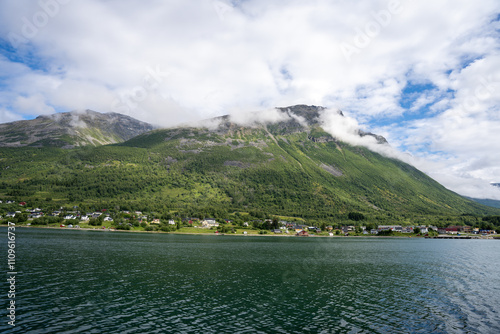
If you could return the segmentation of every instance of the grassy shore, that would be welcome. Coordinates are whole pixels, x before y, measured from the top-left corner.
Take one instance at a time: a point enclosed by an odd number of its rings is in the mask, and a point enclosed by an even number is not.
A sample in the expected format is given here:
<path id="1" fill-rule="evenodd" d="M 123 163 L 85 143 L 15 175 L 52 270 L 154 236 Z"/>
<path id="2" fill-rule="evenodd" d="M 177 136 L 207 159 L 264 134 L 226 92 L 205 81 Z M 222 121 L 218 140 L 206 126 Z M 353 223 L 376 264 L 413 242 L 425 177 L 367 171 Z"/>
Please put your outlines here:
<path id="1" fill-rule="evenodd" d="M 60 224 L 38 225 L 28 225 L 30 221 L 22 223 L 16 223 L 16 227 L 37 228 L 45 228 L 70 230 L 120 232 L 158 233 L 193 235 L 228 235 L 251 236 L 270 236 L 285 237 L 296 236 L 295 231 L 284 231 L 276 234 L 271 231 L 265 231 L 256 229 L 244 228 L 237 226 L 232 226 L 228 228 L 234 228 L 234 232 L 218 233 L 215 229 L 211 229 L 198 227 L 184 227 L 168 232 L 159 230 L 153 231 L 147 231 L 143 226 L 131 226 L 129 230 L 116 229 L 112 222 L 103 222 L 103 226 L 93 226 L 85 222 L 81 222 L 77 225 L 72 227 L 64 226 Z M 427 236 L 421 234 L 417 235 L 413 234 L 395 232 L 391 235 L 379 235 L 356 233 L 350 232 L 347 236 L 341 233 L 337 235 L 334 230 L 333 235 L 326 231 L 318 233 L 309 232 L 309 237 L 317 237 L 340 238 L 353 237 L 357 238 L 361 237 L 376 238 L 423 238 Z M 461 237 L 471 237 L 481 239 L 493 239 L 493 236 L 485 236 L 470 234 L 462 234 Z M 429 237 L 449 237 L 452 235 L 439 235 L 434 231 Z M 8 226 L 3 221 L 0 226 Z"/>
<path id="2" fill-rule="evenodd" d="M 287 237 L 296 236 L 295 231 L 289 231 L 289 233 L 278 233 L 276 234 L 271 231 L 265 231 L 268 233 L 258 233 L 262 230 L 236 228 L 234 233 L 230 232 L 224 233 L 216 233 L 216 230 L 204 228 L 184 227 L 174 231 L 166 232 L 158 230 L 156 231 L 147 231 L 140 227 L 133 227 L 129 230 L 123 230 L 115 229 L 115 226 L 108 223 L 101 226 L 92 226 L 85 223 L 77 225 L 80 227 L 70 227 L 66 226 L 62 227 L 58 224 L 44 225 L 33 225 L 21 224 L 17 223 L 15 227 L 50 229 L 74 230 L 89 231 L 116 232 L 127 232 L 146 233 L 159 234 L 157 233 L 168 234 L 195 235 L 226 235 L 249 236 L 266 236 Z M 408 235 L 403 234 L 399 235 L 385 236 L 358 234 L 352 233 L 347 236 L 340 234 L 334 234 L 330 237 L 329 232 L 322 232 L 320 233 L 310 233 L 308 237 L 322 237 L 335 238 L 358 237 L 395 238 L 407 238 L 424 237 L 422 236 L 416 236 L 412 234 Z M 5 224 L 1 224 L 0 226 L 8 226 Z"/>
<path id="3" fill-rule="evenodd" d="M 142 228 L 138 228 L 127 230 L 117 230 L 112 227 L 101 226 L 97 227 L 93 226 L 83 226 L 70 228 L 66 226 L 64 227 L 53 225 L 37 225 L 33 226 L 24 224 L 16 224 L 16 227 L 32 228 L 37 229 L 54 229 L 65 230 L 88 231 L 113 232 L 145 233 L 156 234 L 200 235 L 214 235 L 212 236 L 221 235 L 247 236 L 270 237 L 294 237 L 296 236 L 295 232 L 277 234 L 270 232 L 263 234 L 259 233 L 259 230 L 241 229 L 237 229 L 235 233 L 218 233 L 214 230 L 201 228 L 189 228 L 185 227 L 178 230 L 168 232 L 160 231 L 146 231 Z M 352 234 L 348 235 L 336 234 L 331 235 L 324 233 L 316 234 L 312 233 L 307 237 L 324 238 L 366 238 L 389 239 L 403 239 L 427 238 L 423 235 L 405 234 L 399 233 L 392 235 Z M 473 237 L 473 239 L 500 239 L 500 237 L 494 235 L 486 236 L 470 234 L 460 236 L 465 237 Z M 454 235 L 439 235 L 436 239 L 447 239 L 447 237 L 451 237 Z M 0 226 L 7 227 L 7 224 L 0 224 Z M 243 234 L 246 230 L 247 234 Z"/>

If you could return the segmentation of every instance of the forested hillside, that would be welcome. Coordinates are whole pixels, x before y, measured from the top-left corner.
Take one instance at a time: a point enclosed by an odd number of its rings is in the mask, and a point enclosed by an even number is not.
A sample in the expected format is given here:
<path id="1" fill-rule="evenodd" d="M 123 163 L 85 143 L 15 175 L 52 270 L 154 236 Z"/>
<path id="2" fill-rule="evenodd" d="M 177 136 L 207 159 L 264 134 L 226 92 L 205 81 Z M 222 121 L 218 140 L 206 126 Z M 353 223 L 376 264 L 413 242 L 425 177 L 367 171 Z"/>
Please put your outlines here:
<path id="1" fill-rule="evenodd" d="M 309 122 L 306 127 L 293 121 L 250 127 L 241 126 L 227 121 L 215 129 L 199 128 L 177 128 L 148 132 L 121 144 L 70 149 L 25 147 L 0 149 L 1 198 L 28 201 L 35 206 L 53 206 L 68 205 L 91 208 L 109 207 L 133 210 L 164 212 L 181 212 L 195 216 L 210 215 L 221 216 L 234 212 L 248 212 L 334 221 L 345 218 L 351 212 L 358 212 L 379 221 L 431 219 L 428 217 L 454 217 L 466 214 L 498 214 L 500 210 L 487 207 L 464 198 L 448 190 L 415 168 L 398 160 L 385 157 L 364 147 L 352 146 L 333 138 L 314 122 Z M 305 115 L 314 118 L 306 109 Z"/>

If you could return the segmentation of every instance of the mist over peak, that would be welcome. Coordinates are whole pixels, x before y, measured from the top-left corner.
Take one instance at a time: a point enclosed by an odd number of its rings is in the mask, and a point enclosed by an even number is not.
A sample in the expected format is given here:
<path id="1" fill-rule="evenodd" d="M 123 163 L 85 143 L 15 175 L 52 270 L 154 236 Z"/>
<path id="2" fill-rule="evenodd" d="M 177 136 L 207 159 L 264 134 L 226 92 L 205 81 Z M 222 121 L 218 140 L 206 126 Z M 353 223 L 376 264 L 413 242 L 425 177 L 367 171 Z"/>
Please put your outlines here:
<path id="1" fill-rule="evenodd" d="M 330 135 L 332 140 L 342 141 L 355 146 L 364 146 L 379 153 L 392 157 L 399 158 L 402 156 L 389 146 L 387 140 L 382 136 L 363 130 L 355 119 L 344 115 L 342 111 L 338 109 L 332 109 L 320 106 L 300 104 L 286 107 L 278 107 L 266 110 L 246 112 L 239 112 L 188 124 L 184 124 L 180 127 L 199 127 L 220 133 L 226 133 L 233 130 L 243 128 L 265 128 L 275 135 L 280 135 L 301 132 L 308 132 L 313 129 L 320 128 Z"/>

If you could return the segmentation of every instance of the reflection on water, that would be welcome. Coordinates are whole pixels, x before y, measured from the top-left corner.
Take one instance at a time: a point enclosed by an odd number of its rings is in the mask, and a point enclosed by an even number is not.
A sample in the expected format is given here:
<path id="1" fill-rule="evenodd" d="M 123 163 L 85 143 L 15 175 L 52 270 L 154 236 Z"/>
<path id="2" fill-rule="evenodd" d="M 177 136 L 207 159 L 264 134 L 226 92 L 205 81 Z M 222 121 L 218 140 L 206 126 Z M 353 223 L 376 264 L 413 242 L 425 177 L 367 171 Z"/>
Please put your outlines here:
<path id="1" fill-rule="evenodd" d="M 180 333 L 302 333 L 306 332 L 337 333 L 500 333 L 500 295 L 497 290 L 500 279 L 498 260 L 500 242 L 481 240 L 457 240 L 253 237 L 231 236 L 201 236 L 31 229 L 17 229 L 18 264 L 17 325 L 12 333 Z M 6 321 L 1 321 L 0 331 L 11 330 Z M 5 283 L 1 289 L 7 292 Z"/>

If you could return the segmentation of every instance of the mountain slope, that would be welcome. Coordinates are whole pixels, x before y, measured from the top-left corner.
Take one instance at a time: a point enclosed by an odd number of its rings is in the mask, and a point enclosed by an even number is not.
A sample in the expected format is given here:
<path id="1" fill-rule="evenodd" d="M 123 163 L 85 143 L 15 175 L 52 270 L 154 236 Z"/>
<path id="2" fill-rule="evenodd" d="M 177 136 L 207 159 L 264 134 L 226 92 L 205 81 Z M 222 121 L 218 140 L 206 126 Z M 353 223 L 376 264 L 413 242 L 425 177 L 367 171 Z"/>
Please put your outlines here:
<path id="1" fill-rule="evenodd" d="M 44 147 L 58 147 L 69 148 L 88 145 L 95 146 L 122 142 L 153 129 L 152 125 L 136 120 L 128 116 L 115 113 L 110 113 L 104 114 L 89 110 L 54 114 L 47 116 L 40 116 L 33 120 L 29 120 L 0 124 L 0 146 L 7 147 L 19 147 L 23 146 Z"/>
<path id="2" fill-rule="evenodd" d="M 491 207 L 498 208 L 500 209 L 500 200 L 486 199 L 471 198 L 467 197 L 469 199 L 478 203 Z"/>
<path id="3" fill-rule="evenodd" d="M 242 126 L 231 122 L 229 118 L 222 118 L 218 127 L 213 129 L 181 128 L 155 131 L 141 135 L 120 145 L 125 146 L 146 148 L 165 157 L 165 163 L 170 172 L 205 178 L 218 178 L 223 174 L 225 181 L 217 187 L 227 196 L 226 201 L 238 208 L 244 208 L 256 203 L 270 211 L 286 214 L 292 214 L 328 216 L 332 212 L 343 213 L 353 210 L 376 213 L 389 212 L 432 214 L 457 214 L 481 211 L 485 208 L 448 190 L 415 168 L 398 160 L 387 158 L 362 147 L 351 146 L 331 136 L 320 127 L 319 114 L 324 108 L 318 107 L 297 106 L 279 109 L 283 112 L 306 120 L 305 124 L 293 116 L 285 121 L 269 124 L 258 124 L 252 127 Z M 387 143 L 383 137 L 359 131 L 360 136 L 372 136 L 382 145 Z M 189 204 L 189 194 L 184 202 Z"/>
<path id="4" fill-rule="evenodd" d="M 323 220 L 342 220 L 351 212 L 361 212 L 378 223 L 409 219 L 425 219 L 431 217 L 459 216 L 466 213 L 483 214 L 499 214 L 500 210 L 487 207 L 464 198 L 448 190 L 415 168 L 398 160 L 385 157 L 364 147 L 349 145 L 325 132 L 321 126 L 320 107 L 296 106 L 278 109 L 281 120 L 274 122 L 254 122 L 245 125 L 237 124 L 228 116 L 212 120 L 210 127 L 185 127 L 150 131 L 120 144 L 64 150 L 49 148 L 0 148 L 1 197 L 22 200 L 43 201 L 92 207 L 96 205 L 163 212 L 181 211 L 194 216 L 212 215 L 222 216 L 221 212 L 258 212 Z M 382 137 L 359 131 L 359 137 L 370 136 L 381 145 L 388 145 Z"/>

